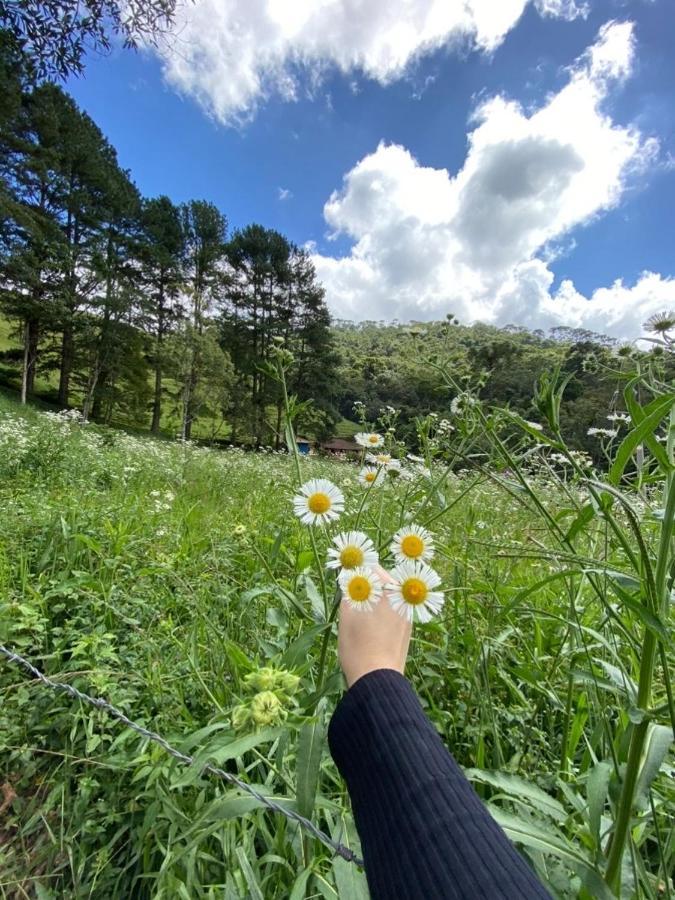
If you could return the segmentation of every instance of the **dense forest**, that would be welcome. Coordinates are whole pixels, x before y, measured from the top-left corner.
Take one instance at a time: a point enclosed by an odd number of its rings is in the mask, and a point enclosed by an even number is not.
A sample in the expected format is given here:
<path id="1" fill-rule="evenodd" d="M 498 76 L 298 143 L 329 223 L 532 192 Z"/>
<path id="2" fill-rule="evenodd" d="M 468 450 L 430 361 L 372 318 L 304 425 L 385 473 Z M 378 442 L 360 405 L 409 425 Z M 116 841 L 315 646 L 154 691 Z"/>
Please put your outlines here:
<path id="1" fill-rule="evenodd" d="M 50 49 L 51 70 L 35 61 L 35 47 L 7 29 L 0 31 L 0 375 L 0 384 L 19 392 L 23 403 L 35 396 L 64 408 L 78 407 L 86 419 L 141 428 L 173 436 L 279 446 L 282 395 L 268 365 L 274 345 L 282 341 L 295 357 L 288 385 L 301 404 L 300 431 L 318 438 L 351 431 L 354 402 L 362 402 L 371 420 L 387 405 L 399 410 L 401 428 L 411 431 L 415 416 L 448 412 L 453 399 L 434 365 L 451 363 L 456 382 L 480 391 L 482 397 L 530 416 L 533 386 L 540 373 L 558 368 L 569 377 L 563 413 L 567 436 L 578 447 L 594 449 L 586 430 L 606 424 L 617 388 L 617 348 L 609 338 L 583 331 L 559 328 L 548 334 L 482 325 L 462 326 L 450 314 L 440 323 L 400 324 L 333 322 L 309 253 L 278 232 L 256 223 L 230 230 L 226 213 L 204 198 L 176 205 L 168 196 L 143 197 L 98 126 L 50 76 L 79 61 L 78 45 Z"/>

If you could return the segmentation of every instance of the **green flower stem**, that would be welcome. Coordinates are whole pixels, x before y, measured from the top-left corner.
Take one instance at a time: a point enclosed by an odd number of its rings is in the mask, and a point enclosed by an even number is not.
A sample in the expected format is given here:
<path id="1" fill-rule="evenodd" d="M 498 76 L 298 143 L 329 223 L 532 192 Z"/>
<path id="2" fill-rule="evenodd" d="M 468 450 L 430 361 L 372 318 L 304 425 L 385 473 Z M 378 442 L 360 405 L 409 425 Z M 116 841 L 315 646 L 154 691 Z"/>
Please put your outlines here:
<path id="1" fill-rule="evenodd" d="M 315 562 L 319 575 L 320 586 L 324 605 L 324 616 L 328 616 L 328 597 L 324 569 L 316 541 L 315 530 L 310 524 L 309 528 L 310 538 Z"/>
<path id="2" fill-rule="evenodd" d="M 327 621 L 327 627 L 322 640 L 319 663 L 319 669 L 317 679 L 317 702 L 321 697 L 325 683 L 325 671 L 328 646 L 330 641 L 332 630 L 332 625 L 335 619 L 340 605 L 341 597 L 339 588 L 336 588 L 335 596 L 332 609 Z"/>
<path id="3" fill-rule="evenodd" d="M 374 482 L 370 482 L 365 489 L 362 495 L 359 507 L 357 513 L 353 529 L 358 530 L 362 513 L 369 495 L 374 486 Z M 379 489 L 384 491 L 384 486 L 380 485 Z"/>
<path id="4" fill-rule="evenodd" d="M 621 864 L 632 813 L 634 796 L 642 754 L 650 720 L 646 716 L 643 721 L 636 725 L 631 736 L 629 751 L 624 780 L 616 816 L 615 825 L 610 844 L 607 868 L 605 874 L 605 881 L 616 896 L 620 896 L 621 874 Z M 656 639 L 652 631 L 646 630 L 643 647 L 638 694 L 638 707 L 643 710 L 649 702 L 656 647 Z"/>
<path id="5" fill-rule="evenodd" d="M 382 524 L 384 505 L 385 486 L 383 484 L 380 489 L 380 499 L 378 515 L 377 530 L 377 538 L 379 544 L 381 542 L 382 530 Z M 386 471 L 382 471 L 385 479 L 385 481 L 388 476 Z"/>
<path id="6" fill-rule="evenodd" d="M 650 720 L 646 715 L 643 720 L 633 727 L 630 743 L 625 775 L 617 810 L 615 826 L 610 844 L 605 880 L 612 891 L 619 897 L 621 884 L 621 864 L 632 815 L 635 791 L 643 751 Z M 662 611 L 667 600 L 667 577 L 672 557 L 672 545 L 673 523 L 675 519 L 675 478 L 667 477 L 665 488 L 667 496 L 661 530 L 655 577 L 655 592 Z M 651 630 L 645 628 L 638 685 L 637 707 L 643 711 L 648 710 L 651 702 L 652 683 L 657 650 L 657 638 Z M 671 409 L 671 426 L 673 421 L 673 413 Z"/>
<path id="7" fill-rule="evenodd" d="M 281 385 L 284 405 L 287 433 L 290 437 L 292 446 L 289 449 L 293 457 L 298 486 L 302 485 L 302 476 L 299 452 L 292 423 L 291 413 L 284 368 L 280 359 L 277 364 L 279 375 L 279 381 Z"/>

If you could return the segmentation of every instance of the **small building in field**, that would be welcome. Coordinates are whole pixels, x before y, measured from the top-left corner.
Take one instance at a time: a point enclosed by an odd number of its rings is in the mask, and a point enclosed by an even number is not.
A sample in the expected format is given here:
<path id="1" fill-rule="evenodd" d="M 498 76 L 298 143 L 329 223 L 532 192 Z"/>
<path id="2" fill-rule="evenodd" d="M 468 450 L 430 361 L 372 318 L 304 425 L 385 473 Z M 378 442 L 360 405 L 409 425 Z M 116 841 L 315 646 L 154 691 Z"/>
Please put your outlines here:
<path id="1" fill-rule="evenodd" d="M 330 455 L 341 456 L 355 456 L 361 454 L 362 448 L 356 442 L 340 438 L 334 438 L 325 442 L 320 445 L 322 451 Z"/>
<path id="2" fill-rule="evenodd" d="M 296 436 L 296 443 L 298 450 L 301 455 L 309 455 L 312 450 L 313 442 L 308 438 L 300 436 Z"/>

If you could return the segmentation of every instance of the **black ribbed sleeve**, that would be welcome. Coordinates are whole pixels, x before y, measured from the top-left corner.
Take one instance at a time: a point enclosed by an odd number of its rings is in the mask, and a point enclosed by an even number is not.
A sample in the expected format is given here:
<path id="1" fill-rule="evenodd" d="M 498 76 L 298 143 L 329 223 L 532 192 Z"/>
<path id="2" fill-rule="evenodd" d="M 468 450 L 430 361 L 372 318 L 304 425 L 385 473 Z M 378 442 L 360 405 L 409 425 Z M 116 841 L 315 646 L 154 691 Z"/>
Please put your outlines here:
<path id="1" fill-rule="evenodd" d="M 474 900 L 478 898 L 520 900 L 551 897 L 494 821 L 427 718 L 409 682 L 394 670 L 380 669 L 361 677 L 342 698 L 331 720 L 328 736 L 331 753 L 349 789 L 357 829 L 361 838 L 367 879 L 373 900 Z"/>

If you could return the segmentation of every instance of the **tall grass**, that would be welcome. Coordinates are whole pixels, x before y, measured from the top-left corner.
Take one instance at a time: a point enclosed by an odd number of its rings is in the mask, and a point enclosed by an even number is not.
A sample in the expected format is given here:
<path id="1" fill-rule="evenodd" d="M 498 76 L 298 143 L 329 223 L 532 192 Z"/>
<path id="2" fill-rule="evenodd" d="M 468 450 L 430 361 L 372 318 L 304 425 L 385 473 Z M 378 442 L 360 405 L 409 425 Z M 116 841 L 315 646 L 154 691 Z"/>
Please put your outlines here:
<path id="1" fill-rule="evenodd" d="M 406 462 L 408 477 L 392 482 L 362 512 L 362 525 L 385 536 L 409 517 L 433 529 L 447 598 L 442 618 L 415 629 L 409 673 L 434 723 L 493 812 L 556 897 L 671 897 L 673 853 L 671 633 L 673 398 L 654 372 L 625 384 L 631 422 L 608 445 L 608 470 L 595 473 L 560 441 L 560 384 L 542 383 L 537 397 L 543 430 L 518 418 L 484 409 L 468 392 L 448 424 L 432 417 L 418 424 L 424 462 Z M 354 464 L 159 443 L 42 414 L 21 414 L 6 402 L 0 412 L 0 639 L 38 662 L 48 673 L 106 697 L 192 754 L 230 768 L 270 795 L 296 807 L 345 843 L 357 844 L 347 796 L 325 748 L 325 726 L 342 687 L 335 656 L 331 582 L 322 583 L 319 566 L 329 537 L 319 529 L 314 538 L 288 512 L 297 477 L 328 476 L 344 490 L 353 516 L 361 501 Z M 201 778 L 99 713 L 52 694 L 0 665 L 0 897 L 366 898 L 364 875 L 237 790 Z M 243 732 L 232 729 L 232 711 L 247 697 L 246 675 L 269 663 L 300 674 L 300 688 L 284 722 Z"/>

